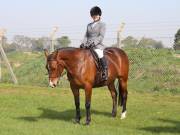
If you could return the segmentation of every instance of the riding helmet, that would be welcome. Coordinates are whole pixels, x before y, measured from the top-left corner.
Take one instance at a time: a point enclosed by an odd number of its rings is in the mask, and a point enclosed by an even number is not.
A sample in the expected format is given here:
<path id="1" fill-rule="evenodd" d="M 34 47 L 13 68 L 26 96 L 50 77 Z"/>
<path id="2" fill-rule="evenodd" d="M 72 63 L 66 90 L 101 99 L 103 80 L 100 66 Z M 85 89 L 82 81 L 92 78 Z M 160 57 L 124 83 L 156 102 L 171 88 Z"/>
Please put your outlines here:
<path id="1" fill-rule="evenodd" d="M 91 8 L 90 13 L 91 16 L 97 15 L 101 16 L 102 15 L 102 11 L 101 10 L 98 6 L 95 6 Z"/>

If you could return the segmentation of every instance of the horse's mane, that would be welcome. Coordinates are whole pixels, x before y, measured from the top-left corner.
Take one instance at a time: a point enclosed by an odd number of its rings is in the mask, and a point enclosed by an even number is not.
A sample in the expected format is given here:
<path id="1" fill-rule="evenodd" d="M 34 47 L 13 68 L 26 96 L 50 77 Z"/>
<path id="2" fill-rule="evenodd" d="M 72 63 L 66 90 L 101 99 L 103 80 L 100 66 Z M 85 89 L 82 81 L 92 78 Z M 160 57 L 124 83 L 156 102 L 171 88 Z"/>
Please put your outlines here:
<path id="1" fill-rule="evenodd" d="M 56 57 L 56 53 L 59 53 L 57 52 L 66 50 L 70 51 L 78 48 L 74 47 L 61 47 L 63 48 L 59 48 L 57 49 L 48 56 L 47 59 L 49 61 L 54 60 Z"/>
<path id="2" fill-rule="evenodd" d="M 79 49 L 75 47 L 62 47 L 64 48 L 59 48 L 55 50 L 55 51 L 48 55 L 47 60 L 49 61 L 57 59 L 56 58 L 56 54 L 60 51 L 73 51 L 75 49 Z"/>

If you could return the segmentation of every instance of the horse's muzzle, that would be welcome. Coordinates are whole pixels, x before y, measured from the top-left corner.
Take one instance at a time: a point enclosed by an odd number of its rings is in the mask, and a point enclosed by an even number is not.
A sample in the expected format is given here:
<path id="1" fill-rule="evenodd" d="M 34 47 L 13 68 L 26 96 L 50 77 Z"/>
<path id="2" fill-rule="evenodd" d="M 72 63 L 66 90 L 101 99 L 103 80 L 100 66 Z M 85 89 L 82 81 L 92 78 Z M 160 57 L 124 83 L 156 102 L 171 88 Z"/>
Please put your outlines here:
<path id="1" fill-rule="evenodd" d="M 49 81 L 49 85 L 52 89 L 53 88 L 57 86 L 57 83 L 53 83 L 52 81 Z"/>

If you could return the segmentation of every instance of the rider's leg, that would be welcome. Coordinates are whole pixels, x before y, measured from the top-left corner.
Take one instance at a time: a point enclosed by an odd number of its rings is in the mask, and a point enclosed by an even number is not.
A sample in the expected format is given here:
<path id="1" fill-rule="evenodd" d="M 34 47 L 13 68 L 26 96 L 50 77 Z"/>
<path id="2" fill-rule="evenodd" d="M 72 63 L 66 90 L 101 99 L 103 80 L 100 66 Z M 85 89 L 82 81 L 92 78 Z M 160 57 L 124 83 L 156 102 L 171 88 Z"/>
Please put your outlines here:
<path id="1" fill-rule="evenodd" d="M 94 49 L 98 56 L 100 60 L 101 66 L 102 64 L 102 71 L 103 69 L 102 74 L 102 78 L 103 80 L 107 80 L 108 78 L 107 64 L 106 60 L 104 56 L 103 51 L 102 49 Z"/>
<path id="2" fill-rule="evenodd" d="M 101 49 L 94 49 L 94 50 L 97 54 L 99 59 L 100 57 L 100 59 L 103 58 L 104 54 L 103 55 L 103 50 Z"/>

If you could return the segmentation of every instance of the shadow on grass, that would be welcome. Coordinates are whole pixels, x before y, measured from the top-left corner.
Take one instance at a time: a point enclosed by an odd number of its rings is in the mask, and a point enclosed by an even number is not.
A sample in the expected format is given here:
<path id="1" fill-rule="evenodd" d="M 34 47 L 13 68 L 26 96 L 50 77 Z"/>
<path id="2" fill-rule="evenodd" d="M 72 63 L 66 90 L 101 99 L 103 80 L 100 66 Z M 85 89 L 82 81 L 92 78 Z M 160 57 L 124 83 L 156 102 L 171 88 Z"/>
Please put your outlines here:
<path id="1" fill-rule="evenodd" d="M 180 121 L 174 120 L 168 120 L 162 119 L 158 119 L 158 121 L 163 123 L 174 124 L 171 126 L 156 126 L 150 127 L 140 128 L 140 130 L 143 130 L 148 131 L 154 133 L 180 133 Z"/>
<path id="2" fill-rule="evenodd" d="M 37 109 L 42 111 L 42 112 L 40 116 L 31 116 L 19 117 L 16 119 L 26 120 L 24 121 L 35 122 L 39 120 L 37 119 L 44 119 L 59 120 L 70 122 L 75 116 L 75 110 L 72 109 L 59 112 L 59 111 L 54 110 L 46 108 L 39 108 Z M 95 110 L 91 110 L 91 114 L 100 115 L 102 115 L 107 117 L 111 117 L 111 113 L 105 112 L 100 112 Z M 83 109 L 81 109 L 81 116 L 84 117 L 85 117 L 85 110 Z"/>

